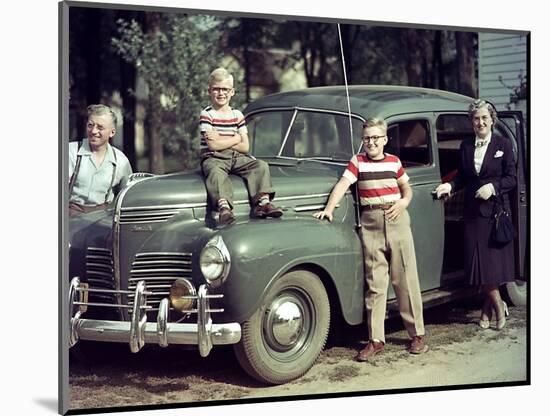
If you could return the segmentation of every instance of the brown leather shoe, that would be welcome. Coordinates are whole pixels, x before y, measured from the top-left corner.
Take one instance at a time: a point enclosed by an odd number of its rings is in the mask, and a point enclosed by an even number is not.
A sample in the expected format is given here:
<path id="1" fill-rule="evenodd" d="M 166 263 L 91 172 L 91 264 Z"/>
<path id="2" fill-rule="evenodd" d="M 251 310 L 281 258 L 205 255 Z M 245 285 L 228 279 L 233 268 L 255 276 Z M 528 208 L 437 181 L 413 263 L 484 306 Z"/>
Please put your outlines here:
<path id="1" fill-rule="evenodd" d="M 370 360 L 384 348 L 384 342 L 369 341 L 365 347 L 357 354 L 355 358 L 357 361 L 364 362 Z"/>
<path id="2" fill-rule="evenodd" d="M 279 208 L 270 203 L 266 203 L 268 204 L 261 205 L 257 205 L 254 209 L 254 216 L 260 218 L 264 218 L 268 217 L 277 218 L 283 215 L 283 211 Z"/>
<path id="3" fill-rule="evenodd" d="M 414 336 L 411 341 L 409 349 L 410 354 L 421 354 L 427 352 L 429 348 L 427 344 L 425 343 L 424 338 L 423 336 Z"/>
<path id="4" fill-rule="evenodd" d="M 227 208 L 221 208 L 219 212 L 219 214 L 218 221 L 220 225 L 228 225 L 234 222 L 235 220 L 234 214 L 232 213 L 231 209 Z"/>

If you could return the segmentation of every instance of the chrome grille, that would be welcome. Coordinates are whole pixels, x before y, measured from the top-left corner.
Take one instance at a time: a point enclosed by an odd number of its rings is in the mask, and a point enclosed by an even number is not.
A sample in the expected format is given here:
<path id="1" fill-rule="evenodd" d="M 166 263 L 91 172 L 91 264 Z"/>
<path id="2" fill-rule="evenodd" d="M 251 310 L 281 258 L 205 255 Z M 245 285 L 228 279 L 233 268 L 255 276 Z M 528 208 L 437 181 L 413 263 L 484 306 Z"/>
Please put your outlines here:
<path id="1" fill-rule="evenodd" d="M 159 304 L 161 300 L 169 295 L 169 290 L 173 282 L 179 278 L 186 278 L 191 280 L 192 276 L 192 267 L 191 265 L 192 255 L 187 253 L 158 252 L 160 253 L 143 253 L 137 254 L 135 259 L 132 264 L 131 276 L 128 285 L 128 290 L 135 290 L 138 282 L 142 280 L 146 283 L 147 291 L 152 292 L 147 298 L 147 305 L 151 307 L 150 311 L 158 311 Z M 129 298 L 128 303 L 133 306 L 133 299 Z"/>
<path id="2" fill-rule="evenodd" d="M 165 222 L 183 209 L 179 208 L 144 208 L 142 209 L 122 209 L 120 216 L 120 224 L 146 223 Z"/>
<path id="3" fill-rule="evenodd" d="M 108 289 L 113 290 L 115 289 L 114 278 L 114 272 L 112 254 L 110 250 L 104 248 L 88 247 L 86 254 L 86 282 L 92 287 L 100 289 Z M 115 303 L 115 295 L 108 293 L 94 293 L 90 295 L 90 302 Z"/>

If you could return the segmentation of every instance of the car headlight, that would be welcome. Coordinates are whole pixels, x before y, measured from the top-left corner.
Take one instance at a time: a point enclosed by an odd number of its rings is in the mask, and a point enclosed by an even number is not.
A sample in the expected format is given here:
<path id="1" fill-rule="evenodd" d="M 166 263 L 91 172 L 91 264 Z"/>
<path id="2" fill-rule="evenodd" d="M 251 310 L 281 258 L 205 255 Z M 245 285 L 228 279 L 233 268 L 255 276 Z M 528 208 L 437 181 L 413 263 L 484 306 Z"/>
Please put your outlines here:
<path id="1" fill-rule="evenodd" d="M 200 256 L 200 265 L 201 271 L 210 286 L 216 287 L 222 284 L 228 276 L 231 262 L 229 252 L 221 236 L 217 235 L 208 242 L 203 249 Z"/>

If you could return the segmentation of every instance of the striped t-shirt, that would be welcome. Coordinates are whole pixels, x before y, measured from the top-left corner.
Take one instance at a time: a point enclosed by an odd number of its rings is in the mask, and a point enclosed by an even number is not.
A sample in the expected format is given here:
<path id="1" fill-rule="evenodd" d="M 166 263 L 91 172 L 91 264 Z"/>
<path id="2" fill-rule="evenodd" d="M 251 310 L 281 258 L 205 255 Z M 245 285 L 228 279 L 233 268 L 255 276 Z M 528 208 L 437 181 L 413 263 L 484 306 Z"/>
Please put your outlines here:
<path id="1" fill-rule="evenodd" d="M 360 154 L 353 156 L 343 174 L 352 184 L 358 181 L 358 189 L 361 205 L 382 204 L 393 202 L 401 199 L 400 185 L 408 182 L 409 178 L 404 169 L 399 158 L 393 155 L 385 153 L 384 159 L 378 160 L 370 160 L 366 154 Z"/>
<path id="2" fill-rule="evenodd" d="M 209 151 L 204 134 L 205 131 L 216 130 L 222 135 L 232 136 L 236 133 L 243 134 L 247 134 L 246 122 L 243 114 L 239 110 L 231 109 L 227 112 L 222 113 L 209 106 L 201 111 L 199 126 L 201 137 L 200 149 L 202 153 Z"/>

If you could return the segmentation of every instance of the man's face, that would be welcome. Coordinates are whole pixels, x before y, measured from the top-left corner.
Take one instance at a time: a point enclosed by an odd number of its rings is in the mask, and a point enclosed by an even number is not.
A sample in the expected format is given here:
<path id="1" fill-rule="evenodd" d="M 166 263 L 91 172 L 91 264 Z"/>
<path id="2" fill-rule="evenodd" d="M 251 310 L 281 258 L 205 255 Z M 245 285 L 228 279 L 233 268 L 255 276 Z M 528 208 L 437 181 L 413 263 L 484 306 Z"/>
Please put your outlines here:
<path id="1" fill-rule="evenodd" d="M 490 133 L 492 125 L 493 125 L 493 121 L 488 109 L 486 107 L 482 107 L 476 111 L 473 115 L 472 120 L 472 125 L 474 130 L 476 134 L 479 138 L 484 138 Z"/>
<path id="2" fill-rule="evenodd" d="M 87 127 L 87 135 L 91 148 L 98 148 L 103 146 L 107 143 L 110 138 L 114 136 L 116 131 L 113 124 L 112 119 L 108 114 L 102 115 L 92 115 L 88 118 Z"/>
<path id="3" fill-rule="evenodd" d="M 378 159 L 382 159 L 384 157 L 383 153 L 384 147 L 387 142 L 387 138 L 386 133 L 381 128 L 377 127 L 368 127 L 363 130 L 363 134 L 362 138 L 363 142 L 363 147 L 369 158 L 374 160 Z"/>
<path id="4" fill-rule="evenodd" d="M 228 105 L 232 96 L 235 94 L 232 83 L 228 79 L 220 82 L 216 82 L 211 85 L 208 90 L 212 103 L 215 108 L 219 108 Z"/>

